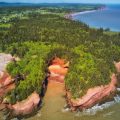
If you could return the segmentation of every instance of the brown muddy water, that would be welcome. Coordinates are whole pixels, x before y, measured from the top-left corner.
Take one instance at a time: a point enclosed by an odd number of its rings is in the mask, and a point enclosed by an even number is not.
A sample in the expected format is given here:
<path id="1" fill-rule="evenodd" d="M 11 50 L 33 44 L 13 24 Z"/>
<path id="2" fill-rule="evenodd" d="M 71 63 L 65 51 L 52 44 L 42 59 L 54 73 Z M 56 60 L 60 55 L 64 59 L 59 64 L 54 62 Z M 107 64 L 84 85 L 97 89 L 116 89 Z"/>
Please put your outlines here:
<path id="1" fill-rule="evenodd" d="M 65 97 L 64 84 L 62 83 L 51 82 L 48 84 L 48 88 L 45 97 L 44 97 L 42 109 L 34 116 L 26 120 L 120 120 L 120 98 L 119 96 L 115 97 L 115 100 L 111 102 L 108 102 L 100 106 L 97 105 L 90 109 L 86 110 L 83 112 L 70 112 L 68 108 L 64 109 L 65 103 L 66 105 Z"/>
<path id="2" fill-rule="evenodd" d="M 66 103 L 65 98 L 65 96 L 64 83 L 59 83 L 51 81 L 48 85 L 47 91 L 43 100 L 41 111 L 40 109 L 37 114 L 29 118 L 25 118 L 21 120 L 120 120 L 120 97 L 118 96 L 116 96 L 114 101 L 108 102 L 100 106 L 97 105 L 93 107 L 82 112 L 72 112 L 67 108 L 65 109 L 64 107 Z M 1 114 L 0 119 L 0 120 L 4 120 L 4 118 Z M 16 118 L 12 120 L 18 120 Z"/>

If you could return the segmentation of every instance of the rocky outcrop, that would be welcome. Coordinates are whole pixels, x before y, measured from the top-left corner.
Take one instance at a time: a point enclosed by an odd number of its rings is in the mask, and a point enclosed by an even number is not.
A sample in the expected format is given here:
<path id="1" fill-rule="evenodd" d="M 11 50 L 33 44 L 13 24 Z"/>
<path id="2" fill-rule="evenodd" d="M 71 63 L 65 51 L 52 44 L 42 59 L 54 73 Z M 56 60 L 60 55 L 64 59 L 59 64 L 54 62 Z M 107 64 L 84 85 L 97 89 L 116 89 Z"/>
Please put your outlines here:
<path id="1" fill-rule="evenodd" d="M 117 72 L 117 74 L 113 74 L 112 74 L 111 78 L 111 82 L 107 85 L 97 86 L 93 88 L 88 89 L 87 93 L 82 97 L 77 99 L 72 99 L 72 96 L 70 92 L 68 90 L 66 93 L 68 105 L 70 106 L 71 110 L 73 110 L 73 111 L 77 109 L 83 110 L 84 109 L 89 108 L 95 105 L 95 104 L 103 102 L 111 98 L 113 98 L 113 97 L 117 90 L 118 80 L 117 75 L 119 72 L 120 74 L 120 62 L 116 63 L 118 62 L 114 62 L 115 67 Z"/>
<path id="2" fill-rule="evenodd" d="M 38 108 L 38 104 L 40 103 L 40 96 L 35 92 L 33 93 L 26 99 L 20 102 L 15 103 L 17 104 L 12 105 L 8 104 L 10 105 L 7 105 L 7 108 L 12 112 L 10 113 L 14 116 L 21 115 L 26 115 L 31 113 Z"/>
<path id="3" fill-rule="evenodd" d="M 14 60 L 14 58 L 9 54 L 0 53 L 0 97 L 2 97 L 9 91 L 15 88 L 15 87 L 14 83 L 13 85 L 14 79 L 12 79 L 10 75 L 6 72 L 6 65 L 10 62 Z"/>
<path id="4" fill-rule="evenodd" d="M 67 102 L 71 109 L 72 110 L 80 109 L 81 110 L 89 108 L 95 105 L 96 104 L 106 100 L 113 96 L 117 88 L 116 87 L 117 83 L 117 79 L 115 74 L 114 73 L 111 77 L 111 82 L 107 85 L 97 86 L 93 88 L 88 89 L 87 93 L 82 97 L 77 99 L 72 99 L 72 96 L 70 92 L 68 91 L 66 91 L 66 94 Z M 65 62 L 65 60 L 59 58 L 55 58 L 51 63 L 51 64 L 48 69 L 50 73 L 50 75 L 49 80 L 57 81 L 58 82 L 62 82 L 63 84 L 64 80 L 64 79 L 68 71 L 69 63 L 70 62 Z M 120 64 L 118 63 L 116 63 L 116 68 L 118 72 L 120 69 Z"/>
<path id="5" fill-rule="evenodd" d="M 3 108 L 8 108 L 8 110 L 13 111 L 10 113 L 12 113 L 11 115 L 15 116 L 20 115 L 24 115 L 32 113 L 32 111 L 36 109 L 40 101 L 40 97 L 39 94 L 38 94 L 35 92 L 30 95 L 27 99 L 20 102 L 18 102 L 14 105 L 8 104 L 10 105 L 6 105 L 9 103 L 6 104 L 6 101 L 3 101 L 3 98 L 6 93 L 13 89 L 15 89 L 14 79 L 12 79 L 10 75 L 7 73 L 6 68 L 7 64 L 12 61 L 16 60 L 16 59 L 16 58 L 13 57 L 9 54 L 0 53 L 0 95 L 1 99 L 0 104 L 0 110 L 5 109 Z M 17 59 L 17 61 L 18 59 L 17 57 Z"/>
<path id="6" fill-rule="evenodd" d="M 96 104 L 106 100 L 110 98 L 112 94 L 113 95 L 114 94 L 117 88 L 116 87 L 117 83 L 117 79 L 115 74 L 113 74 L 111 78 L 111 82 L 107 85 L 103 86 L 99 86 L 89 89 L 85 95 L 81 98 L 77 99 L 72 99 L 71 95 L 69 91 L 67 91 L 67 100 L 68 104 L 71 108 L 73 110 L 79 109 L 81 110 L 92 107 L 93 106 Z"/>
<path id="7" fill-rule="evenodd" d="M 10 75 L 6 72 L 0 72 L 2 73 L 0 77 L 0 89 L 5 88 L 14 82 L 14 78 L 13 80 Z"/>
<path id="8" fill-rule="evenodd" d="M 70 92 L 66 90 L 66 94 L 67 102 L 71 109 L 72 110 L 80 109 L 81 110 L 89 108 L 93 106 L 98 103 L 99 103 L 108 99 L 115 94 L 117 82 L 118 82 L 115 74 L 112 74 L 111 78 L 111 82 L 107 85 L 97 86 L 93 88 L 88 89 L 87 93 L 82 97 L 77 99 L 72 99 L 72 96 Z M 26 99 L 13 105 L 9 104 L 10 105 L 0 104 L 0 108 L 2 108 L 2 109 L 7 106 L 7 108 L 12 112 L 10 113 L 14 116 L 22 115 L 26 115 L 31 113 L 35 110 L 36 110 L 41 100 L 39 94 L 38 94 L 35 92 L 34 92 Z M 64 83 L 64 79 L 68 71 L 69 66 L 69 62 L 68 62 L 63 59 L 58 58 L 56 57 L 50 64 L 49 68 L 48 66 L 49 74 L 46 79 L 50 82 L 50 81 L 54 81 Z M 3 55 L 3 59 L 0 55 L 0 63 L 2 60 L 3 66 L 1 63 L 0 66 L 2 66 L 0 70 L 0 96 L 4 96 L 8 91 L 15 88 L 14 81 L 5 71 L 5 68 L 8 63 L 14 59 L 9 55 L 1 54 Z M 114 62 L 117 72 L 120 72 L 120 63 L 118 63 Z"/>
<path id="9" fill-rule="evenodd" d="M 66 62 L 64 59 L 61 59 L 56 57 L 51 63 L 51 64 L 48 69 L 50 73 L 49 81 L 50 80 L 52 80 L 63 83 L 64 81 L 64 79 L 68 71 L 69 63 L 70 62 Z"/>
<path id="10" fill-rule="evenodd" d="M 0 53 L 0 100 L 1 98 L 0 105 L 0 110 L 2 110 L 5 106 L 2 102 L 4 95 L 8 92 L 15 88 L 14 79 L 12 79 L 10 75 L 6 72 L 6 65 L 10 62 L 14 60 L 14 58 L 9 54 Z"/>

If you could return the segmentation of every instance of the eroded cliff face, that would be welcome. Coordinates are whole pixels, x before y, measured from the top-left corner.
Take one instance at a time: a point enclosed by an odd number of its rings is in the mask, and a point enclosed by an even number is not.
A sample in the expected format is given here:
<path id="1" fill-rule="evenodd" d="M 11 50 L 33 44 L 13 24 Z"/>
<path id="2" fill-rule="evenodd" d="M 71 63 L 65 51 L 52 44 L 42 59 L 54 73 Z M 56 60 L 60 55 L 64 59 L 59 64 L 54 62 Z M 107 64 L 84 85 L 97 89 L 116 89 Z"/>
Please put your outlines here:
<path id="1" fill-rule="evenodd" d="M 37 109 L 37 107 L 41 100 L 42 96 L 41 95 L 41 99 L 40 96 L 35 92 L 33 93 L 26 99 L 22 101 L 15 103 L 17 104 L 11 105 L 12 104 L 7 105 L 7 108 L 11 111 L 10 114 L 10 115 L 15 116 L 21 115 L 24 116 L 30 114 L 36 109 Z M 49 74 L 48 78 L 47 76 L 48 82 L 48 89 L 50 85 L 53 85 L 55 87 L 53 84 L 49 84 L 50 83 L 54 81 L 55 82 L 57 82 L 64 83 L 64 79 L 66 74 L 67 74 L 69 65 L 69 62 L 65 62 L 65 60 L 59 58 L 55 58 L 52 62 L 50 66 L 48 68 L 50 74 Z M 45 89 L 46 85 L 44 84 L 47 84 L 43 82 L 43 89 Z"/>
<path id="2" fill-rule="evenodd" d="M 15 88 L 14 79 L 12 79 L 10 75 L 7 73 L 6 69 L 6 65 L 10 62 L 14 60 L 14 58 L 9 54 L 0 53 L 0 110 L 3 109 L 4 109 L 5 105 L 3 102 L 3 98 L 6 93 Z"/>
<path id="3" fill-rule="evenodd" d="M 111 82 L 107 85 L 101 86 L 97 86 L 88 90 L 86 94 L 82 97 L 77 99 L 72 99 L 72 96 L 70 92 L 66 90 L 66 98 L 67 102 L 71 109 L 72 110 L 80 109 L 81 110 L 92 107 L 93 106 L 96 104 L 106 100 L 114 96 L 115 93 L 117 88 L 116 86 L 118 81 L 117 82 L 116 74 L 112 74 L 111 78 Z M 15 116 L 20 115 L 24 115 L 31 114 L 37 107 L 41 100 L 40 96 L 35 92 L 31 94 L 27 99 L 17 103 L 13 105 L 10 104 L 5 106 L 6 107 L 13 112 L 10 113 Z M 69 62 L 68 62 L 64 60 L 59 58 L 55 58 L 51 63 L 49 67 L 48 68 L 49 71 L 48 82 L 52 81 L 57 82 L 64 83 L 64 81 L 65 77 L 68 72 L 69 66 Z M 14 82 L 10 76 L 5 72 L 5 68 L 7 63 L 13 60 L 13 58 L 12 57 L 8 57 L 10 58 L 9 60 L 7 55 L 7 59 L 4 60 L 7 61 L 2 63 L 4 63 L 3 68 L 0 72 L 0 95 L 3 96 L 4 96 L 5 93 L 14 88 L 15 88 Z M 120 72 L 120 63 L 115 63 L 115 66 L 117 70 L 117 72 Z M 1 104 L 1 108 L 5 107 L 3 106 L 5 105 Z M 4 61 L 3 59 L 4 57 L 1 59 Z"/>
<path id="4" fill-rule="evenodd" d="M 39 104 L 40 100 L 39 94 L 38 94 L 35 92 L 30 95 L 26 100 L 19 102 L 14 105 L 9 104 L 8 106 L 8 102 L 6 105 L 6 100 L 4 98 L 5 94 L 10 91 L 16 88 L 15 87 L 14 79 L 12 79 L 10 75 L 7 73 L 6 68 L 6 67 L 8 63 L 13 61 L 14 60 L 16 59 L 9 54 L 7 54 L 1 53 L 0 56 L 0 99 L 1 97 L 0 102 L 0 110 L 2 110 L 6 108 L 8 108 L 11 112 L 12 110 L 12 115 L 16 116 L 17 115 L 24 115 L 32 113 L 34 109 L 35 110 L 36 109 L 38 104 Z"/>
<path id="5" fill-rule="evenodd" d="M 58 58 L 56 57 L 52 62 L 50 66 L 49 65 L 48 69 L 50 73 L 50 75 L 48 79 L 51 80 L 52 80 L 63 83 L 66 75 L 68 71 L 69 63 L 70 62 L 67 62 L 63 59 Z"/>
<path id="6" fill-rule="evenodd" d="M 96 104 L 107 100 L 114 96 L 115 93 L 117 88 L 116 86 L 118 81 L 117 80 L 116 75 L 113 73 L 111 77 L 111 82 L 107 85 L 97 86 L 93 88 L 88 89 L 87 93 L 82 97 L 81 98 L 73 99 L 72 100 L 72 96 L 69 90 L 68 92 L 66 89 L 66 99 L 68 104 L 71 109 L 71 110 L 75 111 L 73 110 L 79 109 L 81 110 L 89 108 L 95 105 Z M 53 80 L 58 82 L 62 82 L 63 84 L 64 80 L 64 79 L 68 71 L 69 63 L 70 62 L 65 63 L 65 60 L 63 60 L 59 58 L 55 58 L 52 62 L 48 69 L 49 69 L 50 73 L 50 77 L 49 80 Z M 115 65 L 117 72 L 120 72 L 120 61 L 119 63 L 115 63 Z"/>
<path id="7" fill-rule="evenodd" d="M 0 97 L 3 97 L 6 93 L 15 88 L 15 86 L 14 81 L 8 73 L 4 72 L 3 74 L 2 72 L 2 75 L 0 79 Z"/>
<path id="8" fill-rule="evenodd" d="M 91 107 L 98 103 L 102 102 L 112 97 L 114 96 L 112 95 L 114 95 L 117 88 L 116 86 L 117 82 L 117 79 L 115 74 L 114 73 L 111 77 L 111 82 L 107 85 L 103 86 L 99 86 L 92 88 L 90 88 L 84 96 L 80 98 L 76 99 L 72 99 L 71 95 L 69 91 L 67 91 L 66 96 L 67 96 L 67 100 L 68 104 L 71 108 L 72 111 L 73 109 L 73 111 L 77 109 L 83 110 Z"/>
<path id="9" fill-rule="evenodd" d="M 12 104 L 7 105 L 7 108 L 11 110 L 11 113 L 9 113 L 13 116 L 23 115 L 21 116 L 23 116 L 31 113 L 38 108 L 38 105 L 40 101 L 40 96 L 35 92 L 33 92 L 28 98 L 20 102 L 15 103 L 17 104 L 11 105 Z"/>

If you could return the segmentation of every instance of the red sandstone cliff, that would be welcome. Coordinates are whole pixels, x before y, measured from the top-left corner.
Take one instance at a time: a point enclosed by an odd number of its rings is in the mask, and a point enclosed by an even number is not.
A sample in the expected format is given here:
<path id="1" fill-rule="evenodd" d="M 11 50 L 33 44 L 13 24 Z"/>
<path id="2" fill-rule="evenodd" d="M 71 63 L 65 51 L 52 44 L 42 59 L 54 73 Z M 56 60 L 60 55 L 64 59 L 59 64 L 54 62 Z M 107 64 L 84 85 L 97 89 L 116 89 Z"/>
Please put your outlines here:
<path id="1" fill-rule="evenodd" d="M 70 92 L 68 91 L 66 91 L 67 102 L 68 104 L 71 108 L 71 110 L 75 110 L 79 108 L 81 110 L 92 107 L 93 106 L 98 103 L 106 100 L 114 94 L 117 88 L 116 87 L 117 83 L 117 79 L 115 74 L 114 73 L 111 77 L 111 82 L 107 85 L 101 86 L 97 86 L 88 90 L 86 94 L 82 97 L 77 99 L 72 99 L 72 96 Z M 66 61 L 59 58 L 55 58 L 52 62 L 48 69 L 49 69 L 50 73 L 50 78 L 48 79 L 53 80 L 59 82 L 64 82 L 65 75 L 67 74 L 69 65 L 69 61 L 66 65 L 65 62 Z M 117 72 L 120 72 L 120 61 L 119 63 L 115 63 L 115 66 L 117 70 Z"/>
<path id="2" fill-rule="evenodd" d="M 12 114 L 15 115 L 24 115 L 32 113 L 32 112 L 35 108 L 36 110 L 38 103 L 39 105 L 40 99 L 39 95 L 35 92 L 30 95 L 26 100 L 19 102 L 14 105 L 9 104 L 9 105 L 4 104 L 7 102 L 2 100 L 5 94 L 10 91 L 10 90 L 15 89 L 14 79 L 12 79 L 10 75 L 7 73 L 6 68 L 7 64 L 15 59 L 14 57 L 13 57 L 9 54 L 0 53 L 0 99 L 1 97 L 0 106 L 0 110 L 4 109 L 6 106 L 9 110 L 10 108 L 10 112 L 12 109 Z"/>
<path id="3" fill-rule="evenodd" d="M 70 92 L 68 90 L 67 95 L 67 99 L 68 103 L 72 110 L 75 110 L 79 108 L 81 110 L 92 107 L 93 106 L 98 103 L 106 100 L 109 99 L 110 96 L 114 94 L 117 88 L 116 89 L 117 79 L 115 74 L 113 74 L 111 78 L 111 82 L 107 85 L 103 86 L 99 86 L 89 89 L 86 94 L 82 97 L 77 99 L 72 99 L 71 96 Z"/>
<path id="4" fill-rule="evenodd" d="M 97 86 L 88 90 L 86 94 L 82 97 L 77 99 L 72 99 L 71 95 L 69 91 L 66 91 L 66 95 L 68 104 L 71 108 L 73 110 L 79 109 L 83 110 L 84 109 L 89 108 L 102 101 L 108 99 L 111 95 L 115 93 L 116 89 L 117 79 L 115 74 L 114 73 L 111 77 L 111 81 L 108 85 L 102 86 Z M 35 108 L 36 110 L 38 103 L 39 105 L 40 99 L 39 95 L 35 92 L 31 94 L 27 99 L 17 103 L 14 105 L 10 105 L 6 106 L 11 110 L 12 110 L 12 114 L 17 115 L 23 115 L 30 114 Z M 59 58 L 55 58 L 52 62 L 48 69 L 50 73 L 48 80 L 51 80 L 64 83 L 64 79 L 68 71 L 69 63 L 70 62 L 64 62 L 66 61 Z M 13 82 L 10 76 L 2 71 L 0 73 L 0 95 L 4 95 L 4 91 L 7 90 L 13 89 L 16 86 L 11 86 L 7 88 L 6 87 L 12 84 L 9 84 Z M 120 63 L 115 63 L 115 66 L 118 72 L 120 72 Z M 4 70 L 6 65 L 9 61 L 9 59 L 5 59 L 7 60 L 3 66 Z M 11 89 L 8 89 L 9 88 Z"/>
<path id="5" fill-rule="evenodd" d="M 12 105 L 8 105 L 7 108 L 8 108 L 13 111 L 12 112 L 11 114 L 14 116 L 21 115 L 26 115 L 31 113 L 35 110 L 36 110 L 38 105 L 40 101 L 40 99 L 39 95 L 35 92 L 33 92 L 28 98 L 20 102 L 15 103 L 17 104 Z"/>
<path id="6" fill-rule="evenodd" d="M 69 63 L 70 62 L 67 62 L 63 59 L 58 58 L 56 57 L 52 62 L 48 69 L 50 73 L 50 75 L 49 80 L 53 80 L 58 82 L 62 82 L 63 84 L 64 80 L 64 79 L 68 71 Z"/>
<path id="7" fill-rule="evenodd" d="M 11 77 L 6 71 L 6 65 L 14 59 L 10 54 L 8 54 L 0 53 L 0 99 L 1 97 L 0 106 L 0 110 L 4 108 L 5 108 L 5 106 L 2 102 L 2 100 L 5 94 L 11 90 L 15 88 L 15 86 L 14 81 Z"/>

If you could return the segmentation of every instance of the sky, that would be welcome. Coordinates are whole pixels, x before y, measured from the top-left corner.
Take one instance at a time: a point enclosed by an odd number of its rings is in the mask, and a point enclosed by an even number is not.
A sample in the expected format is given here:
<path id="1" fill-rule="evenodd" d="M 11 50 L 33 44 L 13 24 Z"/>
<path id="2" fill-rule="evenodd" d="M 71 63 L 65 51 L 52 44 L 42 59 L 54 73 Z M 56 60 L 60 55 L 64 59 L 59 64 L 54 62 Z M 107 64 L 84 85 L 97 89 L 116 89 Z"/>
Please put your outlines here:
<path id="1" fill-rule="evenodd" d="M 0 2 L 19 2 L 32 3 L 109 3 L 107 4 L 111 3 L 115 3 L 113 4 L 119 3 L 120 5 L 120 0 L 0 0 Z"/>

